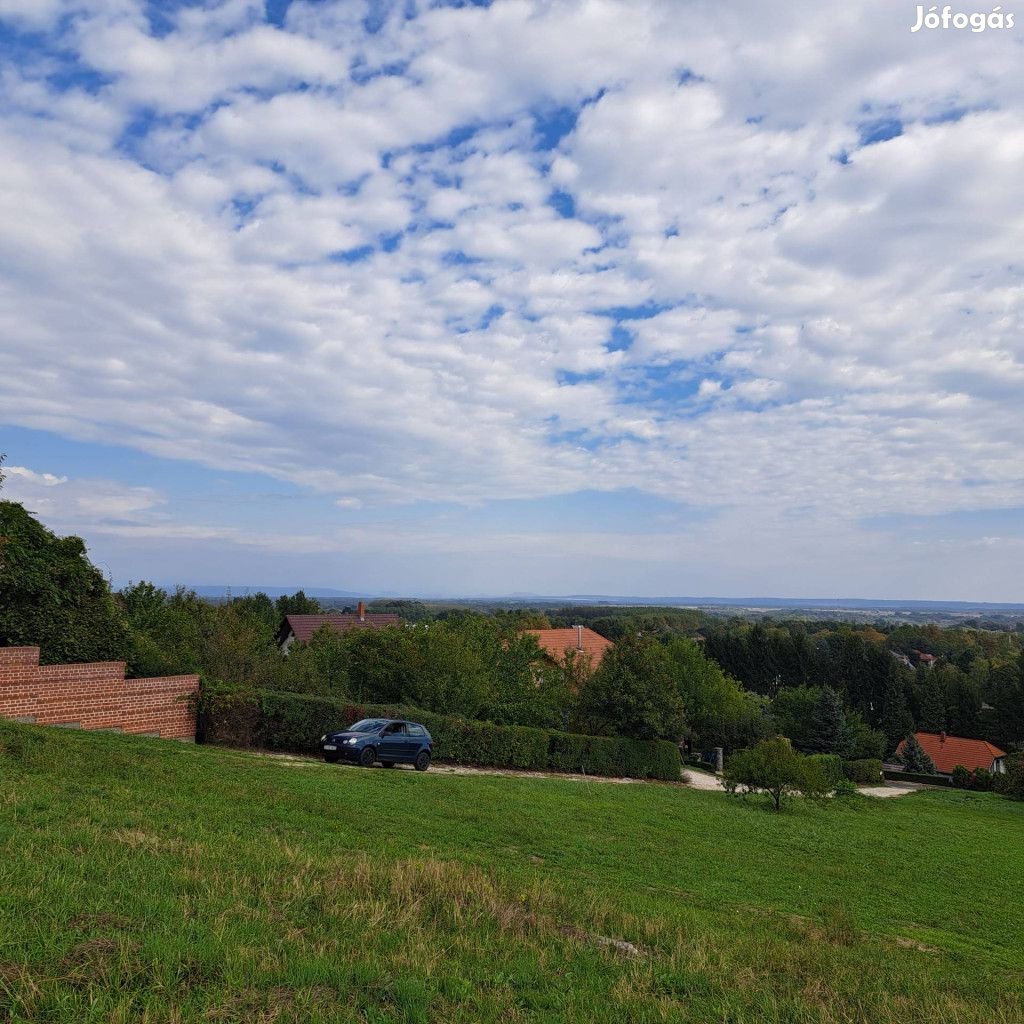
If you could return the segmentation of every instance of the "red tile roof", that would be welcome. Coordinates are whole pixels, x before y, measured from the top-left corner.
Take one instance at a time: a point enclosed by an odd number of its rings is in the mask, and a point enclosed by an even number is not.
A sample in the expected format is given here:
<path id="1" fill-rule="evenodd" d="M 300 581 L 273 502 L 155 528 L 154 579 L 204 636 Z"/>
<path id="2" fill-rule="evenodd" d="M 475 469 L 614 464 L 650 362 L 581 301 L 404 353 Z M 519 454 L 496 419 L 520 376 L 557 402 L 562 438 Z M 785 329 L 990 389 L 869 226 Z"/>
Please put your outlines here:
<path id="1" fill-rule="evenodd" d="M 560 629 L 548 629 L 526 630 L 522 632 L 536 637 L 541 648 L 556 662 L 562 662 L 568 650 L 577 650 L 590 659 L 591 667 L 596 670 L 600 665 L 606 652 L 614 646 L 612 642 L 589 628 L 580 626 Z"/>
<path id="2" fill-rule="evenodd" d="M 356 613 L 329 613 L 327 614 L 302 614 L 286 616 L 279 634 L 280 641 L 284 642 L 289 634 L 293 634 L 296 641 L 307 642 L 319 628 L 326 625 L 336 633 L 345 633 L 358 629 L 374 629 L 400 624 L 401 620 L 399 615 L 394 613 L 366 613 L 361 617 Z"/>
<path id="3" fill-rule="evenodd" d="M 937 772 L 949 775 L 958 764 L 971 771 L 981 768 L 991 770 L 995 759 L 1007 756 L 1006 752 L 983 740 L 965 738 L 933 733 L 915 732 L 915 736 L 921 746 L 934 763 Z M 905 740 L 897 747 L 897 753 L 901 753 Z"/>

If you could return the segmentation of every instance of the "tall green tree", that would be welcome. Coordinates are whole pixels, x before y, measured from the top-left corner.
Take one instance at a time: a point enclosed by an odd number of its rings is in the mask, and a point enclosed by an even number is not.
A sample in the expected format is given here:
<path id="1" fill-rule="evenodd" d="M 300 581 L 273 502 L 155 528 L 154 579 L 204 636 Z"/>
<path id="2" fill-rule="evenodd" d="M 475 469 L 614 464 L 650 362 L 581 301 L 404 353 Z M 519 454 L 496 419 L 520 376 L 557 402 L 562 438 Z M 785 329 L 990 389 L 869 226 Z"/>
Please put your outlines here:
<path id="1" fill-rule="evenodd" d="M 915 735 L 911 733 L 905 739 L 903 747 L 898 756 L 900 762 L 907 771 L 922 774 L 936 774 L 935 764 L 922 747 Z"/>
<path id="2" fill-rule="evenodd" d="M 586 727 L 600 733 L 626 736 L 638 739 L 681 739 L 685 728 L 684 712 L 670 658 L 663 645 L 652 637 L 636 634 L 623 638 L 604 655 L 600 666 L 581 687 L 578 713 Z"/>
<path id="3" fill-rule="evenodd" d="M 40 646 L 43 663 L 126 660 L 130 645 L 127 627 L 104 576 L 89 561 L 83 539 L 75 536 L 57 537 L 19 503 L 0 501 L 0 645 Z"/>
<path id="4" fill-rule="evenodd" d="M 838 693 L 830 687 L 823 687 L 814 706 L 811 723 L 811 733 L 808 745 L 809 750 L 819 753 L 836 754 L 845 757 L 850 755 L 853 745 L 853 731 L 848 723 L 846 710 Z"/>

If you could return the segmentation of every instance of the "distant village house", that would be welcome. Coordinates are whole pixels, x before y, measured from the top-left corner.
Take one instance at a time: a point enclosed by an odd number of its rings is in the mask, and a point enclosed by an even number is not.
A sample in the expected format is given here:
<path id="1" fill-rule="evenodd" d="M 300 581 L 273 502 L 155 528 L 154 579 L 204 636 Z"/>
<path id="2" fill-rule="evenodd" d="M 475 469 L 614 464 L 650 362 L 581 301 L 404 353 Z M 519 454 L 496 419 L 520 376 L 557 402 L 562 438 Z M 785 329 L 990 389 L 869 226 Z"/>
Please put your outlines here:
<path id="1" fill-rule="evenodd" d="M 377 629 L 400 624 L 401 620 L 400 615 L 393 613 L 370 613 L 366 611 L 365 603 L 360 600 L 356 612 L 287 615 L 278 632 L 277 642 L 283 653 L 287 653 L 293 643 L 297 642 L 306 643 L 321 628 L 325 626 L 335 633 L 343 634 L 362 629 Z"/>
<path id="2" fill-rule="evenodd" d="M 981 768 L 994 773 L 1004 773 L 1006 752 L 984 740 L 966 738 L 947 735 L 945 732 L 938 733 L 916 732 L 915 737 L 920 745 L 933 762 L 937 773 L 950 777 L 957 766 L 961 766 L 971 772 Z M 897 748 L 897 755 L 901 754 L 906 741 L 902 741 Z"/>
<path id="3" fill-rule="evenodd" d="M 563 665 L 568 657 L 578 657 L 585 660 L 591 672 L 599 668 L 606 652 L 614 646 L 612 642 L 588 627 L 578 625 L 569 628 L 555 629 L 532 629 L 523 631 L 524 634 L 536 637 L 539 645 L 549 659 L 557 665 Z"/>

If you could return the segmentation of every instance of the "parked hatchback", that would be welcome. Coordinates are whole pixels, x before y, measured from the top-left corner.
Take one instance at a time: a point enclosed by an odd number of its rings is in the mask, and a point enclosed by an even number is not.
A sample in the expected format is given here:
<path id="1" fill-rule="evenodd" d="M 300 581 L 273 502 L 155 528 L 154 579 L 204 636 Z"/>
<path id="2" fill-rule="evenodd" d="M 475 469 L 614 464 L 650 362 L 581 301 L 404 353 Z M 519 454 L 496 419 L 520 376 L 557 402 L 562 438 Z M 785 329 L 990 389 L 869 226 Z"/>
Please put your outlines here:
<path id="1" fill-rule="evenodd" d="M 359 721 L 342 731 L 326 734 L 320 738 L 325 761 L 335 763 L 341 760 L 357 763 L 365 767 L 371 767 L 379 761 L 386 768 L 398 763 L 412 763 L 418 771 L 426 771 L 430 766 L 432 754 L 432 739 L 426 728 L 421 724 L 404 720 L 382 719 L 373 718 Z"/>

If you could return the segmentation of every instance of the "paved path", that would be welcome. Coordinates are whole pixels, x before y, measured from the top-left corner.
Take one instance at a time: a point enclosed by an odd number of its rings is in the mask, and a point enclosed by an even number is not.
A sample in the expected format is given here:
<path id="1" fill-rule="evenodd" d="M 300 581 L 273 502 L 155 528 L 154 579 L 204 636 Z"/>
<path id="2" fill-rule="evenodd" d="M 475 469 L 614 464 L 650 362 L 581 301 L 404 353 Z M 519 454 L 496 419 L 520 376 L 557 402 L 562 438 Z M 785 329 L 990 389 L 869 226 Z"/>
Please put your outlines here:
<path id="1" fill-rule="evenodd" d="M 475 767 L 434 762 L 430 769 L 430 773 L 443 775 L 498 776 L 550 779 L 569 781 L 621 784 L 643 784 L 647 781 L 630 778 Z M 691 769 L 686 771 L 682 783 L 655 782 L 659 785 L 675 786 L 724 793 L 725 791 L 720 778 L 710 773 Z M 907 795 L 924 787 L 910 783 L 887 783 L 879 786 L 859 788 L 861 795 L 883 798 L 889 798 Z M 346 768 L 365 771 L 353 765 L 328 765 L 317 758 L 275 752 L 253 751 L 256 756 L 271 757 L 289 762 L 298 766 L 313 766 L 333 769 Z M 396 765 L 392 771 L 414 771 L 412 765 Z"/>

